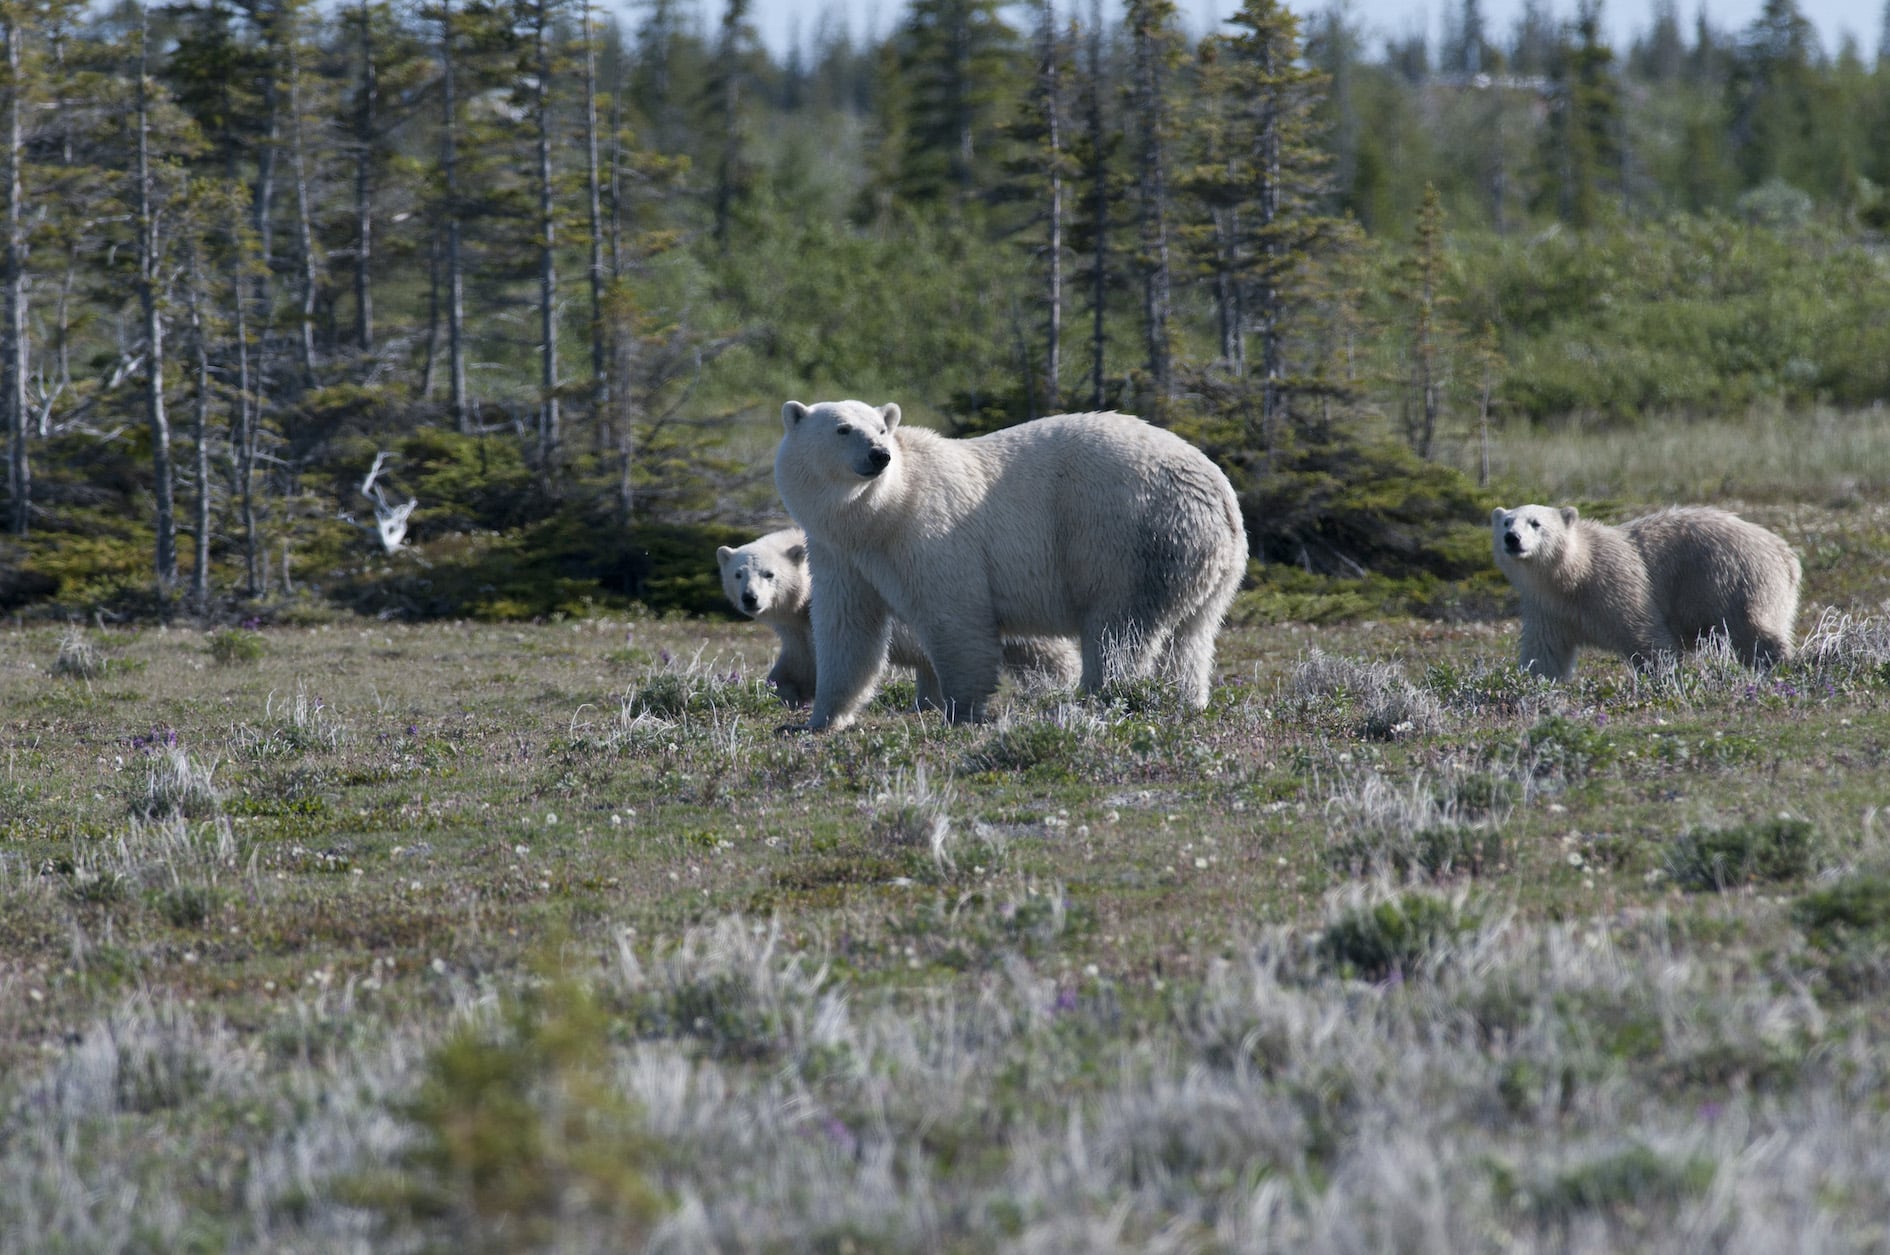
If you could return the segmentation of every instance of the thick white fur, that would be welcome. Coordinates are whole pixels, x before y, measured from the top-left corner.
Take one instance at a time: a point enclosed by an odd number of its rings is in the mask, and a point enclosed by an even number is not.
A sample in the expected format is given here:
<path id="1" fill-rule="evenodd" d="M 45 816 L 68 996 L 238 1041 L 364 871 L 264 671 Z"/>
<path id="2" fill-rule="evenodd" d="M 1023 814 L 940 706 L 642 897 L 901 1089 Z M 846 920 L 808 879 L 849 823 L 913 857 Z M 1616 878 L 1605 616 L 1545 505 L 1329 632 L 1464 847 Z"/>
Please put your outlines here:
<path id="1" fill-rule="evenodd" d="M 805 705 L 813 699 L 818 679 L 811 610 L 811 578 L 806 559 L 806 537 L 799 529 L 782 529 L 739 547 L 719 547 L 716 553 L 725 594 L 737 609 L 775 630 L 782 650 L 767 678 L 789 705 Z M 1006 638 L 1002 647 L 1004 666 L 1023 683 L 1065 688 L 1078 682 L 1081 656 L 1070 641 L 1057 638 Z M 892 623 L 887 662 L 914 670 L 920 705 L 942 705 L 937 678 L 916 634 L 902 622 Z"/>
<path id="2" fill-rule="evenodd" d="M 809 538 L 818 680 L 809 728 L 845 727 L 864 700 L 895 616 L 911 625 L 936 670 L 942 704 L 953 720 L 978 720 L 996 686 L 1001 636 L 1075 636 L 1082 642 L 1081 686 L 1092 693 L 1109 680 L 1163 674 L 1197 710 L 1207 703 L 1216 633 L 1243 575 L 1248 551 L 1237 500 L 1227 479 L 1207 457 L 1173 434 L 1120 414 L 1058 415 L 965 441 L 899 426 L 900 408 L 841 401 L 810 406 L 787 402 L 774 473 L 781 498 Z"/>
<path id="3" fill-rule="evenodd" d="M 1610 650 L 1645 668 L 1659 653 L 1688 651 L 1713 632 L 1724 633 L 1738 659 L 1760 669 L 1792 657 L 1801 572 L 1799 559 L 1782 537 L 1727 512 L 1705 507 L 1673 507 L 1614 527 L 1581 518 L 1574 507 L 1524 506 L 1492 513 L 1492 543 L 1497 564 L 1521 595 L 1523 622 L 1519 662 L 1524 669 L 1565 681 L 1574 674 L 1577 648 L 1586 645 Z"/>

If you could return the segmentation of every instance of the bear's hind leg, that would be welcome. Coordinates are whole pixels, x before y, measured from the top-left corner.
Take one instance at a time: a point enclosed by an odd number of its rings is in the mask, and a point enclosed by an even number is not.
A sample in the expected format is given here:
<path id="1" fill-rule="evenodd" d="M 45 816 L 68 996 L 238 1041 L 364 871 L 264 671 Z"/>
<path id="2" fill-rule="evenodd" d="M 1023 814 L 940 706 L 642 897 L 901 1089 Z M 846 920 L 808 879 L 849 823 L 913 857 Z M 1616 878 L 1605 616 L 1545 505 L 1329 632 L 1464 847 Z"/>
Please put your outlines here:
<path id="1" fill-rule="evenodd" d="M 997 688 L 1001 653 L 998 638 L 993 634 L 986 639 L 933 640 L 930 652 L 936 673 L 934 705 L 941 708 L 950 722 L 978 722 L 985 718 L 987 703 Z"/>
<path id="2" fill-rule="evenodd" d="M 1175 684 L 1180 701 L 1192 709 L 1205 709 L 1210 693 L 1217 636 L 1228 608 L 1238 588 L 1242 573 L 1236 569 L 1204 603 L 1176 627 L 1164 651 L 1162 671 Z"/>

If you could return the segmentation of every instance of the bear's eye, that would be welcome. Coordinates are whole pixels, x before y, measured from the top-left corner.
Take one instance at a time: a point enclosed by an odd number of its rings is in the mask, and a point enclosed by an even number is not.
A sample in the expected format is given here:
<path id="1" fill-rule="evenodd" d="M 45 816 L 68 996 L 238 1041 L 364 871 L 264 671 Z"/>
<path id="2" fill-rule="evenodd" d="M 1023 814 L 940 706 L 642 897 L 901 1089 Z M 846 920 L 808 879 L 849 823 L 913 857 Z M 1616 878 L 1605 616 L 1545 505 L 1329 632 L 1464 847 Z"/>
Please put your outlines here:
<path id="1" fill-rule="evenodd" d="M 774 579 L 774 574 L 770 571 L 763 571 L 759 573 L 761 578 L 766 579 Z"/>
<path id="2" fill-rule="evenodd" d="M 835 434 L 842 437 L 852 434 L 853 429 L 849 426 L 845 425 L 841 425 L 835 428 Z"/>
<path id="3" fill-rule="evenodd" d="M 1539 521 L 1535 520 L 1531 520 L 1530 525 L 1533 529 L 1540 530 L 1541 525 Z"/>

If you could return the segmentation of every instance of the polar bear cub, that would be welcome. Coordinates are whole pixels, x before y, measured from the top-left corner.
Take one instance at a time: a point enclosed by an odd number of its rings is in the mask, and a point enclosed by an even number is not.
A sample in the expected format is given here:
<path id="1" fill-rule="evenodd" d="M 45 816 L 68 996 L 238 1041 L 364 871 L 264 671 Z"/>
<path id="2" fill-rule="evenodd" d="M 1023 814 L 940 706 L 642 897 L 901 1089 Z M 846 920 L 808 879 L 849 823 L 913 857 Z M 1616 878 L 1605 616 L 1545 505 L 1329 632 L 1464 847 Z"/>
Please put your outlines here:
<path id="1" fill-rule="evenodd" d="M 1801 575 L 1799 558 L 1781 537 L 1726 511 L 1704 507 L 1673 507 L 1613 527 L 1581 517 L 1575 508 L 1526 505 L 1492 513 L 1492 539 L 1496 563 L 1520 594 L 1522 611 L 1521 667 L 1563 681 L 1574 675 L 1577 648 L 1586 645 L 1610 650 L 1645 668 L 1659 653 L 1688 651 L 1713 632 L 1724 633 L 1739 660 L 1759 669 L 1792 657 Z"/>
<path id="2" fill-rule="evenodd" d="M 900 425 L 901 407 L 849 401 L 785 404 L 774 473 L 780 496 L 807 536 L 814 585 L 812 615 L 818 675 L 809 728 L 842 727 L 855 718 L 896 618 L 910 625 L 934 667 L 948 718 L 979 720 L 995 687 L 1004 635 L 1075 636 L 1081 641 L 1081 687 L 1093 693 L 1111 679 L 1163 675 L 1196 710 L 1207 703 L 1217 631 L 1246 569 L 1247 545 L 1238 502 L 1226 477 L 1209 458 L 1176 436 L 1129 416 L 1110 413 L 1053 416 L 971 439 L 955 440 Z"/>
<path id="3" fill-rule="evenodd" d="M 725 594 L 738 610 L 775 630 L 781 650 L 767 678 L 780 697 L 790 705 L 804 705 L 813 700 L 817 675 L 810 601 L 811 579 L 807 564 L 805 535 L 798 529 L 782 529 L 739 547 L 718 547 L 717 558 Z M 1080 657 L 1070 641 L 1054 638 L 1016 638 L 1003 641 L 1004 667 L 1024 683 L 1056 688 L 1072 686 L 1079 677 Z M 937 677 L 915 634 L 904 623 L 894 621 L 890 635 L 887 662 L 914 669 L 920 705 L 940 705 Z"/>

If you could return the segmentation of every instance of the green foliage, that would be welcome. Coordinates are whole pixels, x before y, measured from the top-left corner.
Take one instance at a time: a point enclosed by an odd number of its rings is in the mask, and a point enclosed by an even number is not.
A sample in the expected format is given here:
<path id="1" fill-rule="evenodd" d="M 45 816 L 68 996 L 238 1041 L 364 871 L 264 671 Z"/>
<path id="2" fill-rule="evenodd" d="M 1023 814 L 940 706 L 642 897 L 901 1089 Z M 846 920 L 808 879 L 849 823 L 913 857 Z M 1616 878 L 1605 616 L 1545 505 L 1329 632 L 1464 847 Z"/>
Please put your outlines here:
<path id="1" fill-rule="evenodd" d="M 1810 871 L 1816 844 L 1816 829 L 1809 820 L 1781 816 L 1771 819 L 1717 829 L 1695 828 L 1680 838 L 1667 853 L 1666 863 L 1669 876 L 1684 889 L 1717 891 L 1753 883 L 1798 879 Z"/>
<path id="2" fill-rule="evenodd" d="M 497 1023 L 463 1025 L 430 1054 L 419 1090 L 404 1111 L 417 1136 L 402 1178 L 393 1185 L 361 1183 L 360 1191 L 398 1224 L 409 1212 L 446 1222 L 455 1237 L 479 1250 L 536 1247 L 550 1240 L 570 1208 L 616 1220 L 620 1238 L 631 1247 L 662 1211 L 664 1203 L 648 1176 L 655 1149 L 609 1067 L 609 1020 L 589 993 L 566 981 L 528 990 L 508 1006 Z"/>
<path id="3" fill-rule="evenodd" d="M 1501 389 L 1504 410 L 1541 421 L 1588 414 L 1627 423 L 1658 415 L 1705 415 L 1761 404 L 1807 405 L 1816 401 L 1858 406 L 1890 389 L 1890 293 L 1881 263 L 1867 247 L 1814 230 L 1792 232 L 1710 217 L 1667 221 L 1574 236 L 1546 236 L 1463 249 L 1463 315 L 1472 326 L 1490 320 L 1501 330 L 1508 366 Z"/>
<path id="4" fill-rule="evenodd" d="M 1379 982 L 1395 975 L 1411 977 L 1421 974 L 1426 964 L 1447 953 L 1455 940 L 1475 926 L 1476 921 L 1463 915 L 1457 906 L 1441 897 L 1414 893 L 1348 911 L 1328 925 L 1317 943 L 1320 957 L 1342 975 Z"/>

